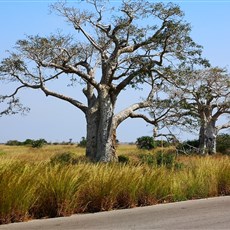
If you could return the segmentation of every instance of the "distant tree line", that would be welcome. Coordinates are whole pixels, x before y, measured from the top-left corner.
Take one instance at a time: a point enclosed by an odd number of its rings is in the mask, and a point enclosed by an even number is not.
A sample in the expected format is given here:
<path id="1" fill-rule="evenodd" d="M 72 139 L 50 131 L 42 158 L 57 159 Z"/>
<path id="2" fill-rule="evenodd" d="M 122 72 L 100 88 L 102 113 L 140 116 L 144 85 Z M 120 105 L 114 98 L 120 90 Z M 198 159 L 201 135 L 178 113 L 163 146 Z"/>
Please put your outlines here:
<path id="1" fill-rule="evenodd" d="M 34 148 L 39 148 L 46 144 L 48 144 L 48 142 L 44 139 L 32 140 L 34 139 L 25 139 L 27 140 L 20 142 L 22 141 L 14 140 L 10 140 L 6 142 L 6 145 L 13 146 L 30 146 Z"/>
<path id="2" fill-rule="evenodd" d="M 154 140 L 154 137 L 148 136 L 143 136 L 138 138 L 137 139 L 136 144 L 139 149 L 145 149 L 149 150 L 153 149 L 157 147 L 163 147 L 176 146 L 178 153 L 189 153 L 187 154 L 195 153 L 199 153 L 199 148 L 200 144 L 199 139 L 189 140 L 180 143 L 178 142 L 176 143 L 168 141 L 162 140 Z M 223 134 L 219 134 L 217 137 L 217 144 L 216 149 L 217 153 L 221 153 L 223 154 L 230 155 L 230 135 L 225 133 Z"/>

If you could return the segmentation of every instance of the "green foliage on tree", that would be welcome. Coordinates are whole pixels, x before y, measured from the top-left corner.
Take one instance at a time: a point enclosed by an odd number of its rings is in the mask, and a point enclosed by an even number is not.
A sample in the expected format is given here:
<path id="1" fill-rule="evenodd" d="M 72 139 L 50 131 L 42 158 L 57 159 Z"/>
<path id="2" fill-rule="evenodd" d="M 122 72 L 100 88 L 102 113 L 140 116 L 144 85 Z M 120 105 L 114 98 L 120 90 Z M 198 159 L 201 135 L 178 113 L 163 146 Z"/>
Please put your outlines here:
<path id="1" fill-rule="evenodd" d="M 152 149 L 156 147 L 154 140 L 154 138 L 149 136 L 144 136 L 137 138 L 136 144 L 138 148 L 142 149 L 146 149 L 148 150 Z"/>

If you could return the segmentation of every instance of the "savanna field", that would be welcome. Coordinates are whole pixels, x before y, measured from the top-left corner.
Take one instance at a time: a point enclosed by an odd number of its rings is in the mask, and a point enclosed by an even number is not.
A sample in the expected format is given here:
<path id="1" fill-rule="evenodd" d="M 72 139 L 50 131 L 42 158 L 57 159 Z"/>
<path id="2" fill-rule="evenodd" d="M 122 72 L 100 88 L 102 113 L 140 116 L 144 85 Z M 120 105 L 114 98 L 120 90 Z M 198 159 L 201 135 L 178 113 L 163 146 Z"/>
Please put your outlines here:
<path id="1" fill-rule="evenodd" d="M 222 155 L 210 156 L 203 157 L 192 155 L 188 156 L 175 154 L 173 147 L 163 148 L 159 147 L 153 150 L 143 150 L 137 149 L 135 145 L 119 145 L 118 149 L 119 163 L 113 163 L 109 164 L 101 163 L 91 163 L 86 160 L 84 156 L 84 148 L 77 147 L 76 145 L 46 145 L 41 148 L 33 148 L 29 146 L 14 146 L 0 145 L 0 224 L 22 221 L 38 218 L 44 218 L 66 216 L 76 213 L 81 213 L 105 211 L 113 209 L 130 208 L 140 206 L 151 205 L 161 203 L 203 198 L 224 195 L 230 195 L 230 157 Z"/>

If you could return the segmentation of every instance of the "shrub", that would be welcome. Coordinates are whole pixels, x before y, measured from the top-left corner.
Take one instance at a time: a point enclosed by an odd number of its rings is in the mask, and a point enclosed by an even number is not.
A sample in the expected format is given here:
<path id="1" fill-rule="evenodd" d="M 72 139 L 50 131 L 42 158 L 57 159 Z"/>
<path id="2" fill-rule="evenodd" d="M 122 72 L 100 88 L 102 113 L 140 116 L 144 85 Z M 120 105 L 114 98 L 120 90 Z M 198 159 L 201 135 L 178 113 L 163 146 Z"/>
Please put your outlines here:
<path id="1" fill-rule="evenodd" d="M 137 138 L 136 144 L 138 148 L 142 149 L 146 149 L 149 150 L 154 148 L 155 147 L 155 143 L 153 137 L 147 136 L 144 136 Z"/>
<path id="2" fill-rule="evenodd" d="M 51 144 L 55 145 L 59 145 L 59 143 L 57 142 L 55 142 Z"/>
<path id="3" fill-rule="evenodd" d="M 81 140 L 78 145 L 80 147 L 86 147 L 87 141 L 85 137 L 82 137 Z"/>
<path id="4" fill-rule="evenodd" d="M 39 148 L 43 146 L 43 145 L 49 143 L 44 139 L 40 139 L 36 140 L 30 139 L 26 139 L 26 140 L 22 142 L 15 140 L 10 140 L 6 142 L 6 145 L 13 146 L 32 146 L 34 148 Z"/>
<path id="5" fill-rule="evenodd" d="M 25 141 L 20 144 L 24 145 L 28 145 L 32 146 L 32 145 L 34 141 L 33 139 L 26 139 Z"/>
<path id="6" fill-rule="evenodd" d="M 130 161 L 128 156 L 124 155 L 119 155 L 118 158 L 118 162 L 123 163 L 128 163 Z"/>
<path id="7" fill-rule="evenodd" d="M 221 134 L 217 136 L 217 152 L 221 152 L 221 153 L 230 155 L 230 135 L 228 134 Z"/>
<path id="8" fill-rule="evenodd" d="M 61 153 L 56 155 L 50 159 L 50 163 L 53 165 L 60 164 L 65 165 L 72 164 L 76 164 L 77 162 L 77 160 L 75 154 L 71 152 L 63 152 L 65 153 Z"/>
<path id="9" fill-rule="evenodd" d="M 230 155 L 230 135 L 228 134 L 221 134 L 217 136 L 216 144 L 217 144 L 216 150 L 221 153 Z M 197 139 L 193 140 L 189 140 L 182 143 L 178 146 L 178 151 L 182 153 L 193 153 L 197 152 L 197 151 L 199 147 L 199 140 Z"/>
<path id="10" fill-rule="evenodd" d="M 155 140 L 155 147 L 168 147 L 172 145 L 173 144 L 169 142 L 164 140 Z"/>
<path id="11" fill-rule="evenodd" d="M 155 165 L 156 163 L 156 157 L 154 155 L 150 154 L 139 154 L 138 156 L 141 161 L 142 164 Z"/>
<path id="12" fill-rule="evenodd" d="M 184 142 L 179 144 L 177 147 L 178 152 L 182 153 L 183 154 L 198 153 L 199 147 L 199 140 L 197 139 L 193 140 L 189 140 L 185 141 Z"/>
<path id="13" fill-rule="evenodd" d="M 183 165 L 185 164 L 177 162 L 176 158 L 176 154 L 173 152 L 167 152 L 165 153 L 160 151 L 156 153 L 156 162 L 157 166 L 164 166 L 169 169 L 173 168 L 176 169 L 181 169 L 185 166 Z"/>
<path id="14" fill-rule="evenodd" d="M 6 142 L 6 145 L 13 146 L 20 146 L 21 144 L 22 143 L 16 140 L 10 140 Z"/>
<path id="15" fill-rule="evenodd" d="M 157 152 L 156 157 L 156 161 L 158 166 L 163 166 L 163 165 L 167 167 L 171 167 L 174 164 L 175 160 L 175 155 L 173 154 L 164 154 L 164 153 L 160 151 L 161 152 Z"/>
<path id="16" fill-rule="evenodd" d="M 197 139 L 193 139 L 195 140 L 189 140 L 184 143 L 187 144 L 189 146 L 196 147 L 194 148 L 199 148 L 199 140 Z"/>
<path id="17" fill-rule="evenodd" d="M 39 148 L 43 147 L 44 144 L 47 144 L 47 141 L 43 139 L 39 139 L 39 140 L 32 141 L 32 147 L 35 148 Z"/>

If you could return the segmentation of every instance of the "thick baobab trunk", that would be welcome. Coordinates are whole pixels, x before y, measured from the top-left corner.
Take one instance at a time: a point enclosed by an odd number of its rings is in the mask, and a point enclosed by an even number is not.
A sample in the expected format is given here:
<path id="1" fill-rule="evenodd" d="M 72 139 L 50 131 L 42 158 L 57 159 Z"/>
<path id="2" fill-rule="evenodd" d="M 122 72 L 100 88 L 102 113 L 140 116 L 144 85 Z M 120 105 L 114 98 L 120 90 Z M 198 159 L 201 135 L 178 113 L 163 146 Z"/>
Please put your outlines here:
<path id="1" fill-rule="evenodd" d="M 86 115 L 87 128 L 87 132 L 86 141 L 87 139 L 86 148 L 86 158 L 87 156 L 90 160 L 95 161 L 96 157 L 97 149 L 97 142 L 98 124 L 98 111 L 95 111 L 95 109 L 90 109 Z"/>
<path id="2" fill-rule="evenodd" d="M 203 155 L 205 154 L 206 145 L 205 147 L 205 136 L 204 129 L 205 131 L 204 124 L 202 124 L 200 128 L 199 135 L 199 152 L 202 156 Z"/>
<path id="3" fill-rule="evenodd" d="M 217 131 L 215 127 L 215 122 L 211 121 L 213 122 L 209 122 L 202 124 L 202 125 L 200 129 L 199 140 L 200 144 L 199 146 L 200 152 L 202 155 L 209 154 L 215 154 L 216 152 L 216 141 Z"/>
<path id="4" fill-rule="evenodd" d="M 115 100 L 111 96 L 108 91 L 106 87 L 101 89 L 101 91 L 99 94 L 97 103 L 89 110 L 86 116 L 87 124 L 87 137 L 86 156 L 93 161 L 107 162 L 116 161 L 115 149 L 116 147 L 116 129 L 113 123 L 114 112 L 114 108 Z"/>
<path id="5" fill-rule="evenodd" d="M 114 141 L 115 127 L 113 123 L 114 111 L 115 100 L 109 91 L 109 89 L 107 85 L 101 85 L 101 90 L 99 94 L 99 117 L 97 141 L 97 151 L 96 160 L 98 161 L 109 162 L 114 161 L 116 160 L 115 151 Z"/>

